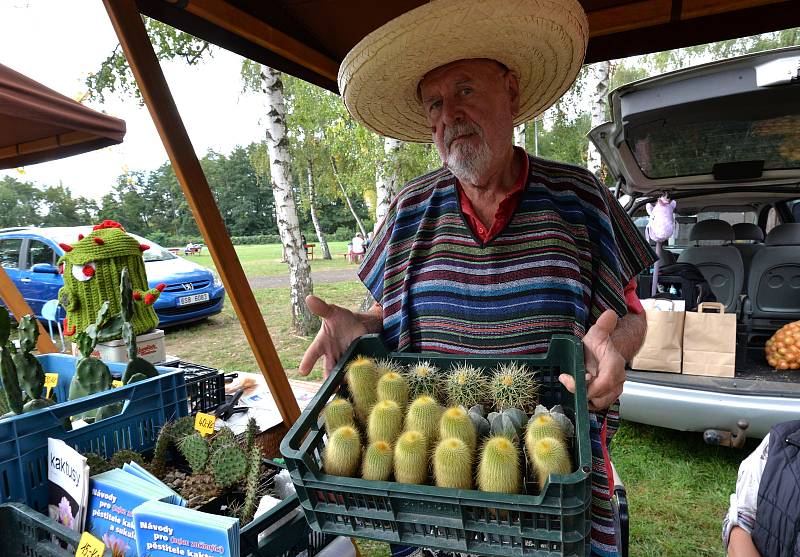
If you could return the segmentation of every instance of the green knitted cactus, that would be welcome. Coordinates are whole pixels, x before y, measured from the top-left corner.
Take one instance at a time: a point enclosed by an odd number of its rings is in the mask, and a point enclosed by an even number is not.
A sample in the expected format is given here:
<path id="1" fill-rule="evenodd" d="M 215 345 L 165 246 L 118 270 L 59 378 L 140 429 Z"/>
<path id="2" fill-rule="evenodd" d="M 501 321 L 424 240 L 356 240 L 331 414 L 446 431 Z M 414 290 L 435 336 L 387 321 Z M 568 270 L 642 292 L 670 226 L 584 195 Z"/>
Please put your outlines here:
<path id="1" fill-rule="evenodd" d="M 20 388 L 25 391 L 30 399 L 40 398 L 44 389 L 45 372 L 39 360 L 31 353 L 36 347 L 36 343 L 39 335 L 38 324 L 35 318 L 30 315 L 26 315 L 20 320 L 18 328 L 19 336 L 20 351 L 11 353 L 17 373 Z"/>
<path id="2" fill-rule="evenodd" d="M 405 410 L 408 403 L 409 388 L 407 379 L 401 374 L 393 371 L 389 371 L 380 377 L 377 384 L 377 396 L 378 400 L 391 400 L 397 403 L 402 410 Z"/>
<path id="3" fill-rule="evenodd" d="M 194 433 L 183 438 L 178 445 L 179 450 L 186 459 L 194 474 L 198 474 L 204 470 L 208 461 L 209 453 L 209 448 L 205 439 L 198 433 Z"/>
<path id="4" fill-rule="evenodd" d="M 478 487 L 481 491 L 513 494 L 521 492 L 521 478 L 519 452 L 515 443 L 503 435 L 489 438 L 484 446 L 479 465 L 477 479 Z"/>
<path id="5" fill-rule="evenodd" d="M 70 336 L 83 331 L 93 322 L 101 305 L 107 300 L 110 304 L 110 315 L 120 314 L 121 308 L 118 292 L 121 270 L 126 267 L 130 270 L 134 294 L 137 299 L 131 320 L 136 335 L 152 330 L 159 322 L 152 306 L 160 293 L 159 289 L 149 289 L 142 254 L 147 248 L 125 232 L 119 224 L 112 221 L 104 221 L 85 237 L 79 237 L 74 245 L 60 244 L 66 253 L 58 262 L 63 266 L 64 286 L 59 292 L 59 298 L 67 313 L 65 332 Z M 100 340 L 112 340 L 121 336 L 113 335 Z"/>
<path id="6" fill-rule="evenodd" d="M 448 404 L 452 406 L 463 406 L 467 408 L 483 403 L 487 399 L 487 395 L 489 391 L 488 379 L 482 371 L 475 367 L 463 362 L 450 369 L 446 376 L 445 387 L 447 395 Z"/>
<path id="7" fill-rule="evenodd" d="M 355 428 L 348 426 L 342 426 L 329 435 L 328 441 L 323 451 L 322 458 L 323 468 L 325 473 L 339 476 L 352 477 L 356 475 L 359 468 L 361 453 L 361 444 L 359 434 Z"/>
<path id="8" fill-rule="evenodd" d="M 216 450 L 211 458 L 209 465 L 216 483 L 222 487 L 228 487 L 238 482 L 244 478 L 247 468 L 247 456 L 242 449 L 234 445 L 227 445 Z"/>
<path id="9" fill-rule="evenodd" d="M 393 444 L 402 431 L 404 419 L 403 413 L 399 405 L 395 402 L 391 400 L 383 400 L 374 405 L 368 420 L 367 436 L 370 443 L 378 441 L 384 441 L 388 443 Z"/>
<path id="10" fill-rule="evenodd" d="M 424 484 L 428 476 L 428 442 L 425 436 L 418 431 L 407 431 L 400 436 L 395 447 L 394 458 L 394 468 L 395 480 L 400 483 L 419 484 Z"/>
<path id="11" fill-rule="evenodd" d="M 423 395 L 429 396 L 437 400 L 441 400 L 441 395 L 443 384 L 443 380 L 442 375 L 439 369 L 428 361 L 421 361 L 414 365 L 409 367 L 406 373 L 409 386 L 409 396 L 413 399 Z"/>
<path id="12" fill-rule="evenodd" d="M 448 409 L 442 414 L 439 426 L 439 439 L 455 438 L 459 439 L 465 443 L 471 451 L 475 450 L 477 437 L 475 427 L 472 420 L 465 409 L 459 406 L 455 406 Z"/>
<path id="13" fill-rule="evenodd" d="M 0 308 L 0 380 L 2 380 L 4 394 L 8 407 L 12 413 L 21 414 L 23 410 L 23 399 L 18 377 L 12 354 L 7 345 L 10 332 L 10 317 L 6 308 Z"/>
<path id="14" fill-rule="evenodd" d="M 390 478 L 393 470 L 393 452 L 391 444 L 384 441 L 378 441 L 369 445 L 364 454 L 362 465 L 362 478 L 367 480 L 386 481 Z"/>
<path id="15" fill-rule="evenodd" d="M 473 453 L 472 449 L 460 439 L 451 437 L 442 440 L 437 446 L 434 452 L 433 461 L 434 478 L 436 486 L 461 489 L 472 489 L 472 474 Z"/>
<path id="16" fill-rule="evenodd" d="M 323 411 L 323 417 L 326 429 L 329 434 L 343 426 L 355 426 L 354 417 L 354 412 L 352 404 L 346 399 L 341 397 L 336 397 L 327 404 Z"/>
<path id="17" fill-rule="evenodd" d="M 246 495 L 241 512 L 240 519 L 243 526 L 252 521 L 259 502 L 259 486 L 260 470 L 262 455 L 260 449 L 254 446 L 249 450 L 247 460 L 247 469 L 245 483 L 245 487 Z"/>
<path id="18" fill-rule="evenodd" d="M 405 431 L 417 431 L 424 435 L 426 439 L 431 445 L 435 443 L 438 438 L 439 421 L 442 413 L 442 409 L 436 400 L 429 396 L 423 395 L 414 400 L 409 407 L 405 423 Z"/>

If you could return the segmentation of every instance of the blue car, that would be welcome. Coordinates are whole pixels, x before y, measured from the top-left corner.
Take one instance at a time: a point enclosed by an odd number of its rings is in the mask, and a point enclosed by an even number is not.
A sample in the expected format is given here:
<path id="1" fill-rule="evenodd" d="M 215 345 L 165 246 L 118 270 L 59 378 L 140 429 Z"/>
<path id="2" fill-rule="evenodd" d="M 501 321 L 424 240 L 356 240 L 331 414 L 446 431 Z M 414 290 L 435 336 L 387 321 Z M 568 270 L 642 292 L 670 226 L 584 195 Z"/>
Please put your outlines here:
<path id="1" fill-rule="evenodd" d="M 77 227 L 9 228 L 0 230 L 0 263 L 34 312 L 40 319 L 43 305 L 50 300 L 57 299 L 59 289 L 64 285 L 55 262 L 65 253 L 59 243 L 73 244 L 78 241 L 78 234 L 89 235 L 92 227 Z M 159 319 L 159 327 L 168 327 L 200 320 L 221 312 L 224 302 L 225 292 L 219 277 L 204 267 L 182 258 L 148 240 L 132 234 L 139 242 L 151 246 L 143 254 L 148 281 L 151 288 L 160 283 L 167 284 L 154 306 Z M 58 320 L 65 316 L 63 308 L 59 308 Z"/>

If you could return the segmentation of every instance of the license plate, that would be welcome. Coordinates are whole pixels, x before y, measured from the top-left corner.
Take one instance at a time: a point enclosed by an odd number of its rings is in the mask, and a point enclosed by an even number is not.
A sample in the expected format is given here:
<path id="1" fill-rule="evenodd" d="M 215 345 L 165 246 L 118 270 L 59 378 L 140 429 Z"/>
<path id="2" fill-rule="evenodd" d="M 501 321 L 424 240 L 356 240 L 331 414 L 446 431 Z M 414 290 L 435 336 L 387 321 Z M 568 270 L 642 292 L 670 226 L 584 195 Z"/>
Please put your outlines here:
<path id="1" fill-rule="evenodd" d="M 178 305 L 183 306 L 197 303 L 206 301 L 210 300 L 209 293 L 200 293 L 192 295 L 188 296 L 185 296 L 178 298 Z"/>

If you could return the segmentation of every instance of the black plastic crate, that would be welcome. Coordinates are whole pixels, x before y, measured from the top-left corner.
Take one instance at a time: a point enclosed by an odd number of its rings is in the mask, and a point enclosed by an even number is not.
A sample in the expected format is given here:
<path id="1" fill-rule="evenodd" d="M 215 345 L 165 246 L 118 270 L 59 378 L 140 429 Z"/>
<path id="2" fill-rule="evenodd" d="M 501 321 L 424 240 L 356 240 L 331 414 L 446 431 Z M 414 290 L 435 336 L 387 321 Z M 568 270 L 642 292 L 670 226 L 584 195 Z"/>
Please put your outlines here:
<path id="1" fill-rule="evenodd" d="M 194 415 L 199 412 L 207 413 L 214 412 L 225 400 L 225 388 L 224 373 L 218 369 L 182 360 L 172 360 L 158 365 L 175 368 L 184 371 L 190 415 Z"/>

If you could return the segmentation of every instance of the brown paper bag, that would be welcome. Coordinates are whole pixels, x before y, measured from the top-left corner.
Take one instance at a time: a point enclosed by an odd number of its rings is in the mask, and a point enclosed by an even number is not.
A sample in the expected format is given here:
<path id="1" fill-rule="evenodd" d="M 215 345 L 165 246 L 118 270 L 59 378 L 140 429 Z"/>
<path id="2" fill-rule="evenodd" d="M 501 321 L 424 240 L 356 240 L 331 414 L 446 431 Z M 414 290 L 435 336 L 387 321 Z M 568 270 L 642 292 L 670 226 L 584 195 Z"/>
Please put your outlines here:
<path id="1" fill-rule="evenodd" d="M 631 366 L 633 370 L 642 370 L 681 373 L 681 366 L 682 346 L 685 311 L 664 311 L 656 309 L 646 309 L 647 331 L 643 345 L 632 361 Z M 659 304 L 668 303 L 674 306 L 669 300 L 659 300 Z"/>
<path id="2" fill-rule="evenodd" d="M 732 313 L 725 313 L 723 304 L 714 302 L 706 302 L 698 305 L 696 312 L 686 312 L 684 329 L 683 352 L 683 374 L 725 377 L 735 377 L 736 329 L 736 315 Z"/>

